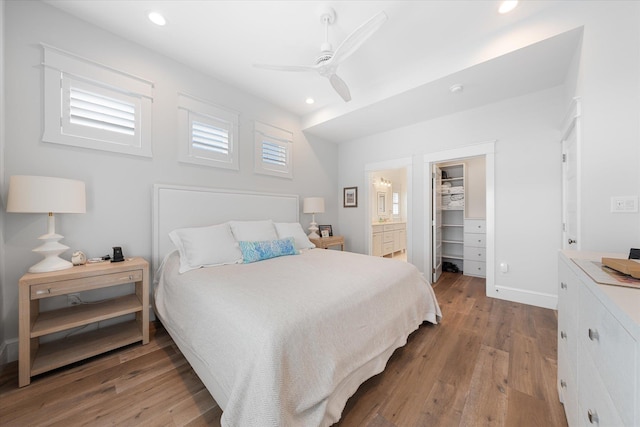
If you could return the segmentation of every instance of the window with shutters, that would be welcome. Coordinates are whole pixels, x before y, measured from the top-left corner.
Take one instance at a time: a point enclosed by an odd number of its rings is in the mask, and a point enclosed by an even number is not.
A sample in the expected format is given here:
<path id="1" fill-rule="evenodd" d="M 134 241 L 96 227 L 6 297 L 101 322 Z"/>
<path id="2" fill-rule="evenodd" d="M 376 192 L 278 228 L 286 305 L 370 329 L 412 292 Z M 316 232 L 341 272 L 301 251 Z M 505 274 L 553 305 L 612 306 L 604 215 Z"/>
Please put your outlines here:
<path id="1" fill-rule="evenodd" d="M 179 148 L 179 160 L 188 163 L 238 170 L 238 131 L 239 113 L 234 111 L 185 94 L 178 94 L 179 131 L 180 137 Z"/>
<path id="2" fill-rule="evenodd" d="M 44 52 L 44 125 L 43 141 L 80 147 L 151 157 L 151 113 L 153 84 L 145 80 L 43 44 Z"/>
<path id="3" fill-rule="evenodd" d="M 255 121 L 255 172 L 258 173 L 292 179 L 293 177 L 292 158 L 293 136 L 291 132 L 266 124 Z"/>
<path id="4" fill-rule="evenodd" d="M 393 192 L 392 195 L 392 214 L 395 216 L 399 216 L 400 212 L 400 208 L 399 204 L 400 202 L 399 193 L 397 192 Z"/>

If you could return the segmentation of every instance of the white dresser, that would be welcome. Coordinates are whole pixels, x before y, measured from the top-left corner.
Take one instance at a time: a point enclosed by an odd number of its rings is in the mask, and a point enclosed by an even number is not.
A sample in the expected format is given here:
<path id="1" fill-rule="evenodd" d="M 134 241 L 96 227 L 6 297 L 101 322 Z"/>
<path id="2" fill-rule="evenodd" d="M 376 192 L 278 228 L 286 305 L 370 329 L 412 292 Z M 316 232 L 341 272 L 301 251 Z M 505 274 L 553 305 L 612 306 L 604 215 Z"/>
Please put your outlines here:
<path id="1" fill-rule="evenodd" d="M 464 226 L 463 254 L 464 262 L 464 274 L 469 276 L 486 277 L 486 221 L 483 219 L 464 219 Z"/>
<path id="2" fill-rule="evenodd" d="M 558 390 L 560 400 L 564 405 L 569 426 L 640 426 L 640 289 L 598 284 L 575 263 L 573 259 L 600 261 L 602 257 L 626 258 L 625 254 L 610 254 L 564 251 L 559 255 L 558 324 Z"/>

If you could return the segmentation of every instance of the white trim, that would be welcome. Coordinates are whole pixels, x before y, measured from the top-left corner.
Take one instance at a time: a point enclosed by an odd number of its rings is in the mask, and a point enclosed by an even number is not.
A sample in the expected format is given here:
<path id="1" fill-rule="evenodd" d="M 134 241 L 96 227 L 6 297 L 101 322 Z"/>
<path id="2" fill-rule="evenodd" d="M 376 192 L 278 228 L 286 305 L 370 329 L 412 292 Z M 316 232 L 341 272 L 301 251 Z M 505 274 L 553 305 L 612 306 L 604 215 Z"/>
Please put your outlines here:
<path id="1" fill-rule="evenodd" d="M 525 304 L 556 310 L 557 309 L 558 297 L 557 295 L 526 290 L 505 286 L 497 285 L 499 286 L 495 286 L 495 291 L 491 296 L 495 298 Z"/>
<path id="2" fill-rule="evenodd" d="M 366 164 L 364 168 L 365 174 L 365 180 L 364 191 L 361 197 L 364 203 L 367 221 L 366 219 L 364 226 L 366 239 L 365 252 L 372 255 L 372 223 L 370 215 L 370 187 L 373 173 L 381 170 L 405 168 L 406 172 L 407 195 L 406 226 L 406 246 L 407 262 L 413 263 L 413 202 L 413 159 L 410 157 L 406 157 L 384 161 Z"/>
<path id="3" fill-rule="evenodd" d="M 482 143 L 431 153 L 425 154 L 423 159 L 424 163 L 424 212 L 428 220 L 424 235 L 424 260 L 425 270 L 432 272 L 431 241 L 432 237 L 431 224 L 433 220 L 430 206 L 432 195 L 431 185 L 427 185 L 427 179 L 431 179 L 432 164 L 472 157 L 485 156 L 486 177 L 485 175 L 486 192 L 486 295 L 494 297 L 497 292 L 495 284 L 495 160 L 494 156 L 496 140 L 488 142 Z M 424 274 L 431 281 L 431 274 Z"/>

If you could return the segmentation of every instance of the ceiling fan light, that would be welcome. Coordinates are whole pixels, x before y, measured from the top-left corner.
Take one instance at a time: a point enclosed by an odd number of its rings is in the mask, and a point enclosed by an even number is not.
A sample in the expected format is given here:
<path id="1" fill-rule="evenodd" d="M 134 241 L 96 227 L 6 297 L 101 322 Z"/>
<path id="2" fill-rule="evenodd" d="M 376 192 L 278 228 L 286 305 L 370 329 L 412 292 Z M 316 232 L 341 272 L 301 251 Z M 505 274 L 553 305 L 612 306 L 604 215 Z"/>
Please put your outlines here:
<path id="1" fill-rule="evenodd" d="M 511 11 L 517 6 L 518 2 L 518 0 L 506 0 L 501 3 L 499 10 L 498 10 L 500 14 L 505 14 Z"/>
<path id="2" fill-rule="evenodd" d="M 166 20 L 162 14 L 158 12 L 153 11 L 148 14 L 148 19 L 155 24 L 159 26 L 163 26 L 166 25 Z"/>

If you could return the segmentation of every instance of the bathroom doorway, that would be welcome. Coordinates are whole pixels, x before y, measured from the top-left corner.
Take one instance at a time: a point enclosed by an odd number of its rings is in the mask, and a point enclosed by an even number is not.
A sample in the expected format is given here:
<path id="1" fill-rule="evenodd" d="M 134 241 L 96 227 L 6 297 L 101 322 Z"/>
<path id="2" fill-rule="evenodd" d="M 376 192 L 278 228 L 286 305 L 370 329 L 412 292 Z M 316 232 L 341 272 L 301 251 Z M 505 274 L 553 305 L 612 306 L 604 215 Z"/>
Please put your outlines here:
<path id="1" fill-rule="evenodd" d="M 413 177 L 412 158 L 407 158 L 388 161 L 365 166 L 365 177 L 364 206 L 366 206 L 365 224 L 367 248 L 368 255 L 392 258 L 412 262 L 412 238 L 411 234 L 412 224 L 411 219 L 412 209 L 411 190 Z"/>

